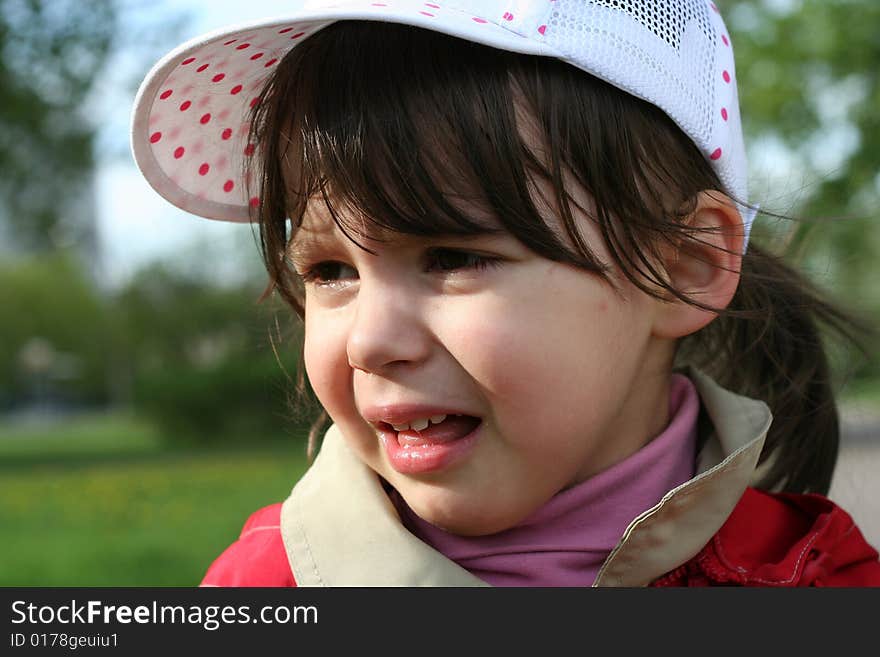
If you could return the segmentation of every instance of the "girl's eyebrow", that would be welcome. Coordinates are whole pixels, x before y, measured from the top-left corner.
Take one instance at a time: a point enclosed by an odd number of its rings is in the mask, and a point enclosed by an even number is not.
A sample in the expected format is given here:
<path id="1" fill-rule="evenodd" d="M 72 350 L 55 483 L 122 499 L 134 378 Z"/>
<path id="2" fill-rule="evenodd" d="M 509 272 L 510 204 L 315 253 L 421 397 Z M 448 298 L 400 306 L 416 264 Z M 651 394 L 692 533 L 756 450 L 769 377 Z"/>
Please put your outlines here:
<path id="1" fill-rule="evenodd" d="M 402 233 L 384 238 L 381 244 L 395 246 L 406 246 L 426 242 L 432 244 L 440 242 L 467 243 L 488 239 L 506 238 L 508 232 L 502 228 L 487 228 L 482 232 L 470 234 L 464 233 L 451 233 L 432 235 L 422 235 Z M 287 249 L 287 256 L 295 264 L 304 263 L 311 259 L 318 253 L 326 252 L 337 249 L 340 243 L 339 237 L 335 235 L 331 236 L 322 233 L 318 235 L 297 239 L 296 235 L 289 243 Z"/>

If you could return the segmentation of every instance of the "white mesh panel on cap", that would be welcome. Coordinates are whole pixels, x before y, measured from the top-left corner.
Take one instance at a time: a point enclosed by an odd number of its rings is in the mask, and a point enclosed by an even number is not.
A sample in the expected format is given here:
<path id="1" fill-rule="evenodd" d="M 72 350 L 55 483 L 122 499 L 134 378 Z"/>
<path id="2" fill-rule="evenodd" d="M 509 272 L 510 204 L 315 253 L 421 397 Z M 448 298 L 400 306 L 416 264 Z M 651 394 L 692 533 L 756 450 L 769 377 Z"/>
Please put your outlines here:
<path id="1" fill-rule="evenodd" d="M 544 36 L 547 45 L 559 51 L 563 59 L 663 109 L 713 162 L 722 180 L 733 194 L 746 197 L 744 154 L 733 142 L 739 133 L 739 115 L 732 82 L 733 60 L 726 34 L 718 29 L 720 20 L 706 0 L 557 0 Z M 738 165 L 719 162 L 725 154 L 740 156 Z M 725 70 L 730 80 L 725 82 Z M 726 49 L 729 59 L 724 61 Z"/>
<path id="2" fill-rule="evenodd" d="M 568 2 L 579 7 L 575 12 L 553 13 L 546 37 L 549 42 L 583 68 L 587 68 L 603 79 L 665 109 L 685 131 L 705 142 L 711 130 L 707 108 L 714 98 L 714 86 L 711 79 L 714 68 L 714 48 L 710 47 L 701 23 L 697 21 L 682 23 L 675 37 L 676 47 L 668 43 L 669 29 L 658 33 L 643 28 L 635 16 L 603 3 Z"/>
<path id="3" fill-rule="evenodd" d="M 642 0 L 593 0 L 583 4 L 592 4 L 602 6 L 628 14 L 671 46 L 678 49 L 686 26 L 693 21 L 697 21 L 702 32 L 710 38 L 711 27 L 704 2 L 675 0 L 653 0 L 649 2 Z"/>

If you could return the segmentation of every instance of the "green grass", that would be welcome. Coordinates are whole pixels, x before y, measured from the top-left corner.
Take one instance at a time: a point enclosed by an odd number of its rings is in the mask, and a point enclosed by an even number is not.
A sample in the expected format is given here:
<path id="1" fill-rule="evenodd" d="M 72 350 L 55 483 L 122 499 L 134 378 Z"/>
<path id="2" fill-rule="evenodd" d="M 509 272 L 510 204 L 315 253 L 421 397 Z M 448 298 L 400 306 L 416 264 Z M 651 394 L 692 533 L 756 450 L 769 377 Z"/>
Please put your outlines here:
<path id="1" fill-rule="evenodd" d="M 302 441 L 248 448 L 177 451 L 164 451 L 154 430 L 132 418 L 107 416 L 75 422 L 55 433 L 13 435 L 9 428 L 0 428 L 0 525 L 4 537 L 0 544 L 0 586 L 186 586 L 198 584 L 213 559 L 235 539 L 248 515 L 262 506 L 283 500 L 306 467 Z"/>
<path id="2" fill-rule="evenodd" d="M 52 461 L 89 460 L 156 453 L 162 450 L 159 433 L 151 424 L 128 413 L 97 413 L 80 416 L 50 424 L 20 424 L 0 423 L 0 464 L 7 466 Z"/>

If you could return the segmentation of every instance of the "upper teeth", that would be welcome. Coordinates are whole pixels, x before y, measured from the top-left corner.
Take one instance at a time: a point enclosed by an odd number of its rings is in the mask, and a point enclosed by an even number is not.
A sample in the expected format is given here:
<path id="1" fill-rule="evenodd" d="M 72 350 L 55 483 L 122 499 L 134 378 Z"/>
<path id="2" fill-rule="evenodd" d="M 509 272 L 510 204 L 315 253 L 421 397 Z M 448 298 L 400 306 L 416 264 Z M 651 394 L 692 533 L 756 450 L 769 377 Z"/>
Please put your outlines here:
<path id="1" fill-rule="evenodd" d="M 410 429 L 418 431 L 424 430 L 431 424 L 437 424 L 444 421 L 447 417 L 446 413 L 441 415 L 432 416 L 429 418 L 423 418 L 415 420 L 409 423 L 399 424 L 392 424 L 393 428 L 397 431 L 409 430 Z"/>

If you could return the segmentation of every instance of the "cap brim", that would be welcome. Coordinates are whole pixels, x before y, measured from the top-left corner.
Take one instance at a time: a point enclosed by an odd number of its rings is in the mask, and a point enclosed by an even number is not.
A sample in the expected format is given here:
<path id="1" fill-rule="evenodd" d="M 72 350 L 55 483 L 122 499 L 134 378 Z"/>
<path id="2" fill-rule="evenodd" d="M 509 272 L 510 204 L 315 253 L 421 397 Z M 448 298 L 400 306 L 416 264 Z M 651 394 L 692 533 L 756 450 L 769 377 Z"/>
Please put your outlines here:
<path id="1" fill-rule="evenodd" d="M 229 221 L 249 221 L 249 207 L 259 202 L 244 180 L 245 161 L 254 154 L 254 146 L 248 144 L 248 113 L 275 66 L 291 49 L 321 29 L 339 20 L 385 21 L 416 26 L 514 52 L 540 55 L 559 56 L 542 42 L 521 36 L 497 23 L 498 17 L 484 17 L 411 0 L 395 0 L 394 5 L 342 3 L 332 8 L 305 9 L 286 15 L 221 29 L 187 41 L 160 60 L 147 75 L 139 89 L 133 109 L 130 141 L 135 161 L 150 185 L 171 203 L 189 213 L 208 218 Z"/>

